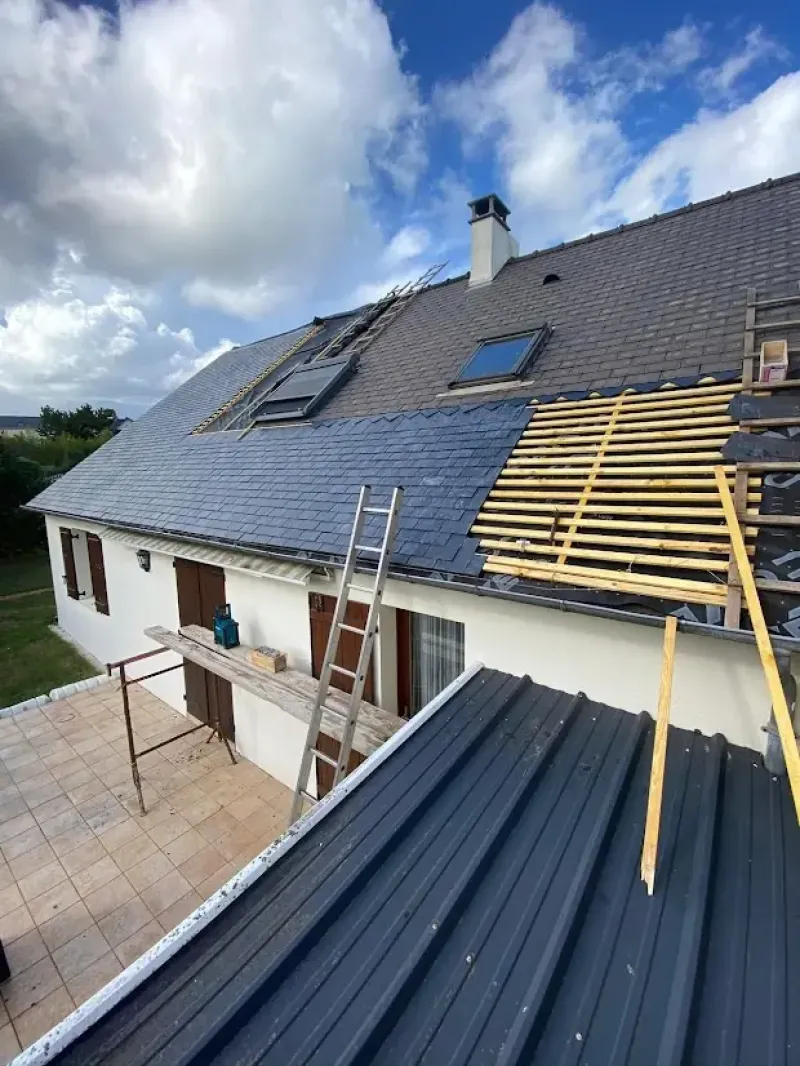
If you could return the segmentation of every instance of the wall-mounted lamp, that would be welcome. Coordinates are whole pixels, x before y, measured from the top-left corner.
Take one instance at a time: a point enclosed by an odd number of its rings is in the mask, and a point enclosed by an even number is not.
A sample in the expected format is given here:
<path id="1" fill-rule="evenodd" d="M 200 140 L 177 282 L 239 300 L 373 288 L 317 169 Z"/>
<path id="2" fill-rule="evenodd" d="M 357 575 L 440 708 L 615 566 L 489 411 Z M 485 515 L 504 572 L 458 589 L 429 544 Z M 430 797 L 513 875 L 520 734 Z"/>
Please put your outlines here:
<path id="1" fill-rule="evenodd" d="M 151 568 L 151 560 L 150 551 L 143 549 L 139 549 L 136 553 L 138 564 L 141 569 L 146 572 L 149 572 Z"/>

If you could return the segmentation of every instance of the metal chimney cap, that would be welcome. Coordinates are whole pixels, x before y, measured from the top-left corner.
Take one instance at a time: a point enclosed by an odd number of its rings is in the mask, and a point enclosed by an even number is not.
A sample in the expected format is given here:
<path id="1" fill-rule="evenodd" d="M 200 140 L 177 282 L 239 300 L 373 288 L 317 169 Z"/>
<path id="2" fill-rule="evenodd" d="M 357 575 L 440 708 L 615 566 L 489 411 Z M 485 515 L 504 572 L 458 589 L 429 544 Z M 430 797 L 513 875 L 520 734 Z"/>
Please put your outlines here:
<path id="1" fill-rule="evenodd" d="M 497 194 L 492 193 L 472 200 L 468 204 L 472 211 L 470 225 L 487 217 L 494 217 L 508 230 L 507 218 L 510 213 L 509 209 Z"/>

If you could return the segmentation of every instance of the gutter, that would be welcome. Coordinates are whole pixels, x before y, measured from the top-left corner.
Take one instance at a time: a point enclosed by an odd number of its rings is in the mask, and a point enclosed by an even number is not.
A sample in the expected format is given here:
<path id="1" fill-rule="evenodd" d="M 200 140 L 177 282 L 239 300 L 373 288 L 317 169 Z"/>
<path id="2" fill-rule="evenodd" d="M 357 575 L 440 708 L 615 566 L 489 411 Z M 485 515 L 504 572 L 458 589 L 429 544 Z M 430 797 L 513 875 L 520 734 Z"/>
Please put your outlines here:
<path id="1" fill-rule="evenodd" d="M 391 579 L 445 589 L 465 592 L 495 599 L 523 603 L 548 609 L 626 622 L 663 630 L 664 616 L 648 615 L 600 604 L 583 603 L 546 596 L 534 592 L 505 590 L 485 585 L 468 576 L 454 575 L 449 579 L 419 573 L 390 566 L 388 575 Z M 109 525 L 149 535 L 158 535 L 192 541 L 227 550 L 234 549 L 244 553 L 295 563 L 303 563 L 324 569 L 343 569 L 344 564 L 341 558 L 288 549 L 260 549 L 242 545 L 237 542 L 122 522 L 72 515 L 65 512 L 44 511 L 40 513 Z M 755 633 L 748 630 L 727 628 L 687 619 L 678 619 L 677 628 L 679 632 L 700 635 L 752 646 L 756 645 Z M 773 649 L 800 654 L 800 639 L 770 634 Z M 372 573 L 369 567 L 357 567 L 357 572 Z"/>
<path id="2" fill-rule="evenodd" d="M 423 708 L 298 821 L 177 926 L 122 972 L 66 1018 L 14 1059 L 14 1066 L 44 1066 L 85 1033 L 149 978 L 241 895 L 327 815 L 342 803 L 347 796 L 477 674 L 485 667 L 481 662 L 475 662 Z"/>

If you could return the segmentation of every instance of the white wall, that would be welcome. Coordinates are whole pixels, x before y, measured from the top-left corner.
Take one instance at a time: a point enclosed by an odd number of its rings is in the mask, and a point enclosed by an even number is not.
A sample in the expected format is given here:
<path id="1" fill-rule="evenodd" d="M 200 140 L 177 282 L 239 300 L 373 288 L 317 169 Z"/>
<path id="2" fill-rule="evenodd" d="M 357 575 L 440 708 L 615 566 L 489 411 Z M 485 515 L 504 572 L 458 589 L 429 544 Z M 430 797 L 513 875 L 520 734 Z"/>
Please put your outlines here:
<path id="1" fill-rule="evenodd" d="M 528 674 L 537 682 L 571 692 L 583 691 L 591 698 L 635 713 L 655 711 L 660 671 L 663 629 L 587 616 L 405 582 L 389 581 L 384 596 L 378 665 L 382 704 L 392 710 L 397 695 L 391 675 L 395 668 L 395 635 L 391 607 L 459 620 L 465 627 L 465 660 L 517 674 Z M 756 648 L 700 635 L 678 634 L 671 722 L 710 735 L 720 731 L 731 741 L 760 751 L 765 747 L 762 727 L 769 719 L 769 700 Z M 178 623 L 174 573 L 171 558 L 153 552 L 151 574 L 138 569 L 134 550 L 103 540 L 111 616 L 98 615 L 84 604 L 67 599 L 63 585 L 58 523 L 48 518 L 59 616 L 62 626 L 101 661 L 123 658 L 149 647 L 142 629 L 154 623 L 175 629 Z M 267 644 L 285 651 L 291 667 L 310 673 L 311 658 L 308 591 L 336 594 L 336 583 L 313 582 L 307 587 L 226 569 L 226 590 L 244 644 Z M 276 707 L 233 687 L 237 746 L 242 753 L 289 786 L 293 786 L 304 738 L 303 725 Z M 151 687 L 174 707 L 183 710 L 182 673 L 155 680 Z"/>
<path id="2" fill-rule="evenodd" d="M 90 523 L 55 519 L 48 516 L 46 522 L 59 625 L 83 647 L 103 663 L 116 661 L 159 647 L 142 633 L 147 626 L 161 625 L 175 630 L 178 624 L 177 598 L 172 558 L 152 552 L 150 573 L 139 569 L 134 549 L 104 538 L 102 544 L 110 615 L 99 614 L 94 607 L 93 600 L 74 600 L 68 597 L 63 580 L 64 573 L 59 529 L 62 525 L 71 529 L 101 533 L 101 528 Z M 147 688 L 181 712 L 185 712 L 183 670 L 176 670 L 145 683 Z M 178 656 L 166 651 L 153 659 L 131 666 L 129 674 L 134 677 L 169 666 L 181 660 Z"/>

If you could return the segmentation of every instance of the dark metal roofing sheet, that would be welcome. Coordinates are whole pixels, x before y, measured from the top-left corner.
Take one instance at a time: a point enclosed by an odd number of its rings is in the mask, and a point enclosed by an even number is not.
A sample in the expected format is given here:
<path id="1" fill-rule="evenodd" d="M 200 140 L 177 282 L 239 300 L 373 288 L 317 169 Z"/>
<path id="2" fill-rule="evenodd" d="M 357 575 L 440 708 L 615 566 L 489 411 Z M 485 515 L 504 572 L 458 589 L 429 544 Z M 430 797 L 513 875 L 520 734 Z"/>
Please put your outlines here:
<path id="1" fill-rule="evenodd" d="M 402 744 L 244 893 L 152 977 L 55 1060 L 62 1066 L 301 1064 L 563 1064 L 711 1064 L 769 1066 L 800 1062 L 800 908 L 800 840 L 785 782 L 771 778 L 753 752 L 678 729 L 670 733 L 655 896 L 648 899 L 639 868 L 653 732 L 652 721 L 494 671 L 482 670 Z"/>

